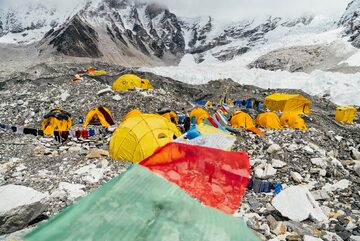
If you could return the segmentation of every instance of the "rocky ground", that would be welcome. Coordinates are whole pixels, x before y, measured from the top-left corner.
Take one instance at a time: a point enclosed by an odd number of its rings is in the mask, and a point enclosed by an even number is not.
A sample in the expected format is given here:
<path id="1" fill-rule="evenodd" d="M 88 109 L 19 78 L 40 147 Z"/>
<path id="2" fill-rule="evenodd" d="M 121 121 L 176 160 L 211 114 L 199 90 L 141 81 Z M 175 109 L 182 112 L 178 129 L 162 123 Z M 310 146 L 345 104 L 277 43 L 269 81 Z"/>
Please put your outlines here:
<path id="1" fill-rule="evenodd" d="M 346 64 L 338 64 L 344 59 L 346 59 L 353 54 L 351 51 L 345 51 L 340 54 L 337 49 L 342 48 L 337 44 L 333 44 L 331 45 L 321 45 L 299 46 L 274 50 L 260 57 L 249 65 L 250 68 L 257 68 L 274 71 L 279 70 L 283 70 L 291 72 L 303 72 L 310 73 L 315 70 L 318 70 L 347 73 L 356 73 L 359 71 L 359 67 L 349 66 Z"/>
<path id="2" fill-rule="evenodd" d="M 304 132 L 285 129 L 281 131 L 264 130 L 267 137 L 264 139 L 247 132 L 238 133 L 234 150 L 246 150 L 250 156 L 253 169 L 253 176 L 262 180 L 282 183 L 284 190 L 274 197 L 273 193 L 258 193 L 251 189 L 247 192 L 236 216 L 241 216 L 262 240 L 360 240 L 360 177 L 360 154 L 356 148 L 360 143 L 360 123 L 358 114 L 355 125 L 346 125 L 335 122 L 334 118 L 336 106 L 324 98 L 312 97 L 302 93 L 312 100 L 312 114 L 304 118 L 310 129 Z M 115 122 L 119 123 L 126 113 L 135 108 L 147 113 L 152 113 L 163 108 L 169 108 L 183 114 L 193 108 L 192 100 L 203 98 L 218 101 L 220 96 L 225 94 L 229 98 L 246 99 L 252 97 L 262 100 L 265 95 L 277 90 L 264 90 L 251 86 L 242 86 L 230 80 L 212 81 L 205 85 L 193 86 L 149 73 L 138 73 L 140 76 L 151 79 L 155 87 L 155 91 L 114 93 L 110 88 L 111 82 L 118 76 L 126 72 L 137 71 L 114 66 L 95 64 L 99 68 L 105 68 L 109 72 L 107 76 L 95 77 L 86 76 L 82 82 L 72 82 L 73 72 L 86 66 L 64 65 L 48 65 L 42 64 L 34 67 L 27 72 L 4 77 L 0 81 L 0 123 L 40 128 L 42 117 L 53 108 L 59 107 L 71 113 L 74 125 L 72 129 L 81 129 L 78 119 L 85 116 L 88 110 L 99 105 L 107 106 L 112 111 Z M 10 233 L 20 229 L 32 227 L 42 220 L 54 215 L 80 197 L 85 195 L 121 172 L 126 170 L 127 162 L 113 161 L 107 156 L 108 143 L 111 133 L 86 139 L 72 139 L 62 144 L 50 138 L 16 134 L 0 129 L 0 193 L 13 192 L 17 187 L 7 185 L 15 184 L 29 187 L 21 191 L 34 199 L 31 203 L 21 203 L 17 206 L 27 206 L 28 213 L 24 214 L 24 210 L 18 207 L 7 213 L 0 212 L 0 233 Z M 0 236 L 0 240 L 6 240 L 20 235 L 18 234 Z M 257 114 L 256 110 L 247 110 L 254 118 Z M 7 225 L 13 219 L 17 225 Z M 299 92 L 294 90 L 283 90 L 290 93 Z"/>

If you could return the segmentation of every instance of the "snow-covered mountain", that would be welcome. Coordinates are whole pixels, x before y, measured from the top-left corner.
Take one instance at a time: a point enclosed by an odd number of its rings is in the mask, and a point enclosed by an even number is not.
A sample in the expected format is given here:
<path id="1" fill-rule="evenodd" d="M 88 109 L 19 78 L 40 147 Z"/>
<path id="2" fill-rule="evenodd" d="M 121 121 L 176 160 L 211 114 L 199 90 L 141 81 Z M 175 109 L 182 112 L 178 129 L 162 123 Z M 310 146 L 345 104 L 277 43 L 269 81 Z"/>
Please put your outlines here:
<path id="1" fill-rule="evenodd" d="M 350 36 L 350 40 L 354 46 L 360 48 L 360 0 L 352 0 L 354 1 L 350 2 L 346 10 L 339 23 L 341 25 L 345 27 L 345 33 Z"/>
<path id="2" fill-rule="evenodd" d="M 223 22 L 211 17 L 185 18 L 177 16 L 170 11 L 164 6 L 152 3 L 145 3 L 135 0 L 84 0 L 66 9 L 62 9 L 56 6 L 45 5 L 35 1 L 22 7 L 10 7 L 0 10 L 0 43 L 8 43 L 34 46 L 40 56 L 50 57 L 54 56 L 92 58 L 100 59 L 120 64 L 133 66 L 152 65 L 171 65 L 179 63 L 184 55 L 191 56 L 196 63 L 212 60 L 222 62 L 231 60 L 250 51 L 257 51 L 258 47 L 268 46 L 268 51 L 300 45 L 326 44 L 329 40 L 317 38 L 314 41 L 314 35 L 319 36 L 329 31 L 344 28 L 338 31 L 338 37 L 349 38 L 355 47 L 360 47 L 359 31 L 360 21 L 359 17 L 360 1 L 356 0 L 350 3 L 341 20 L 310 15 L 290 18 L 278 17 L 249 18 L 236 22 Z"/>

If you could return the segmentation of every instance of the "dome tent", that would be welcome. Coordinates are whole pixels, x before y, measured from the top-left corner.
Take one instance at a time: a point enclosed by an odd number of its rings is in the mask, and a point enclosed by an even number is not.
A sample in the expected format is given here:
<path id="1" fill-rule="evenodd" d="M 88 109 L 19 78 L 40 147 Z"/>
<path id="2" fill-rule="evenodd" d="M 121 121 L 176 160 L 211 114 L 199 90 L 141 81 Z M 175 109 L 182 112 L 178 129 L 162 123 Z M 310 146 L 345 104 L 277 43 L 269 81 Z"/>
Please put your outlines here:
<path id="1" fill-rule="evenodd" d="M 87 115 L 85 121 L 83 125 L 84 128 L 88 126 L 90 123 L 95 124 L 100 124 L 104 127 L 107 127 L 115 124 L 112 118 L 112 115 L 110 111 L 107 107 L 100 106 L 90 110 Z"/>
<path id="2" fill-rule="evenodd" d="M 256 125 L 268 129 L 282 129 L 282 128 L 279 117 L 274 113 L 272 112 L 264 112 L 266 113 L 259 114 L 256 119 Z"/>
<path id="3" fill-rule="evenodd" d="M 281 116 L 280 121 L 282 126 L 288 126 L 289 128 L 302 130 L 306 130 L 308 129 L 303 118 L 302 118 L 296 114 L 291 112 L 286 112 L 288 113 L 285 113 Z"/>
<path id="4" fill-rule="evenodd" d="M 123 91 L 132 90 L 136 88 L 143 89 L 154 89 L 149 80 L 145 79 L 142 79 L 136 75 L 132 74 L 124 74 L 115 80 L 112 85 L 112 89 L 118 91 Z"/>
<path id="5" fill-rule="evenodd" d="M 180 136 L 181 133 L 176 126 L 165 118 L 155 114 L 142 114 L 129 118 L 120 124 L 111 137 L 109 148 L 109 152 L 112 159 L 117 160 L 127 160 L 136 163 L 151 155 L 159 147 L 164 145 Z"/>
<path id="6" fill-rule="evenodd" d="M 190 112 L 190 119 L 192 120 L 194 116 L 196 119 L 196 124 L 200 124 L 202 123 L 204 119 L 208 118 L 210 116 L 207 111 L 202 108 L 199 107 L 194 109 Z"/>
<path id="7" fill-rule="evenodd" d="M 64 111 L 60 109 L 54 109 L 44 116 L 42 123 L 42 129 L 45 135 L 53 135 L 54 131 L 58 131 L 62 132 L 63 131 L 67 131 L 71 128 L 72 124 L 71 115 L 67 112 Z"/>

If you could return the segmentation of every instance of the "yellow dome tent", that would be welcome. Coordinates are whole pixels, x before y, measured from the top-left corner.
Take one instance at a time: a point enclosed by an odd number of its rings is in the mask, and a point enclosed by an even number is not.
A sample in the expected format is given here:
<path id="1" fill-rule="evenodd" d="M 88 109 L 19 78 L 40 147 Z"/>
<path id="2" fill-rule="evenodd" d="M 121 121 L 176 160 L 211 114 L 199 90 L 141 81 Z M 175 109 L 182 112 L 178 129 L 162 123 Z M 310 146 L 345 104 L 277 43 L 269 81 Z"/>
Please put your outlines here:
<path id="1" fill-rule="evenodd" d="M 178 117 L 175 112 L 171 111 L 165 111 L 167 112 L 160 113 L 158 114 L 165 118 L 169 121 L 175 124 L 176 125 L 178 125 Z"/>
<path id="2" fill-rule="evenodd" d="M 199 107 L 200 108 L 197 108 L 193 109 L 190 113 L 190 119 L 191 121 L 194 116 L 196 119 L 196 124 L 200 124 L 202 123 L 204 119 L 208 118 L 210 116 L 207 111 L 206 111 L 203 109 Z"/>
<path id="3" fill-rule="evenodd" d="M 244 112 L 240 111 L 234 111 L 232 114 L 230 121 L 231 126 L 235 128 L 244 128 L 244 129 L 252 132 L 262 137 L 265 137 L 264 133 L 259 130 L 259 129 L 255 127 L 252 117 L 248 114 Z"/>
<path id="4" fill-rule="evenodd" d="M 256 119 L 256 125 L 257 125 L 264 128 L 271 129 L 282 129 L 282 128 L 279 117 L 274 113 L 272 112 L 268 112 L 260 114 L 259 114 Z"/>
<path id="5" fill-rule="evenodd" d="M 133 74 L 124 74 L 114 81 L 112 88 L 114 90 L 121 91 L 132 90 L 136 88 L 143 89 L 154 89 L 154 87 L 153 87 L 148 79 L 142 79 L 139 77 Z"/>
<path id="6" fill-rule="evenodd" d="M 137 116 L 129 118 L 120 124 L 113 134 L 110 141 L 109 148 L 109 152 L 112 159 L 117 160 L 127 160 L 136 163 L 153 154 L 153 153 L 157 148 L 166 144 L 181 135 L 181 133 L 175 125 L 167 120 L 167 119 L 156 114 L 142 114 Z"/>
<path id="7" fill-rule="evenodd" d="M 340 106 L 342 107 L 337 107 L 336 112 L 335 118 L 337 121 L 347 123 L 352 124 L 355 117 L 357 111 L 355 107 L 351 106 Z"/>
<path id="8" fill-rule="evenodd" d="M 112 86 L 113 91 L 114 90 L 121 91 L 132 90 L 136 87 L 139 87 L 141 84 L 141 78 L 138 77 L 138 76 L 131 74 L 126 74 L 119 77 L 119 78 L 115 80 Z"/>
<path id="9" fill-rule="evenodd" d="M 234 111 L 232 114 L 230 121 L 231 126 L 235 128 L 239 128 L 241 127 L 247 129 L 253 127 L 254 127 L 253 118 L 252 120 L 251 116 L 244 112 L 238 111 Z"/>
<path id="10" fill-rule="evenodd" d="M 310 100 L 301 95 L 297 94 L 287 94 L 275 93 L 265 98 L 264 104 L 269 110 L 274 111 L 288 112 L 292 112 L 296 114 L 304 113 L 305 114 L 310 114 L 310 104 L 311 104 Z"/>
<path id="11" fill-rule="evenodd" d="M 90 110 L 87 115 L 85 121 L 83 125 L 84 128 L 88 126 L 91 123 L 98 124 L 100 123 L 103 127 L 107 127 L 115 124 L 112 118 L 112 115 L 109 109 L 105 107 L 99 106 L 101 107 L 97 107 Z"/>
<path id="12" fill-rule="evenodd" d="M 130 118 L 135 117 L 142 115 L 142 112 L 140 110 L 136 109 L 135 109 L 133 110 L 132 110 L 126 114 L 122 121 L 123 122 Z"/>
<path id="13" fill-rule="evenodd" d="M 43 131 L 45 135 L 53 135 L 54 131 L 58 131 L 62 132 L 63 131 L 67 131 L 71 128 L 72 124 L 71 115 L 68 113 L 62 110 L 58 109 L 52 109 L 48 114 L 44 116 L 44 118 L 42 122 L 42 131 Z"/>
<path id="14" fill-rule="evenodd" d="M 298 115 L 291 112 L 287 112 L 282 115 L 280 119 L 280 122 L 282 126 L 287 126 L 293 129 L 306 130 L 308 129 L 305 123 L 304 119 L 299 116 Z"/>
<path id="15" fill-rule="evenodd" d="M 141 89 L 154 89 L 154 88 L 150 82 L 150 80 L 146 79 L 142 79 L 141 82 Z"/>

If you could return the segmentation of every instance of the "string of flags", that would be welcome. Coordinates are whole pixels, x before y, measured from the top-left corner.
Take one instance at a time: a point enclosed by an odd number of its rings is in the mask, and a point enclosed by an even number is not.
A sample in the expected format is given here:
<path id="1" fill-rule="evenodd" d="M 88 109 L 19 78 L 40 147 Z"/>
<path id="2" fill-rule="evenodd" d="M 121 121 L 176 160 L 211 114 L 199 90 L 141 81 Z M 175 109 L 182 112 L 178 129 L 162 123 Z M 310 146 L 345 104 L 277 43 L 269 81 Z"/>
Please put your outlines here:
<path id="1" fill-rule="evenodd" d="M 80 139 L 81 138 L 86 139 L 93 136 L 101 136 L 105 135 L 110 132 L 109 131 L 107 127 L 106 128 L 92 129 L 75 130 L 63 131 L 54 131 L 54 137 L 56 141 L 62 142 L 66 141 L 70 138 L 68 137 Z M 5 130 L 14 132 L 16 134 L 29 134 L 35 136 L 44 136 L 44 134 L 43 130 L 39 130 L 34 128 L 30 128 L 5 124 L 0 123 L 0 129 L 4 129 Z"/>

